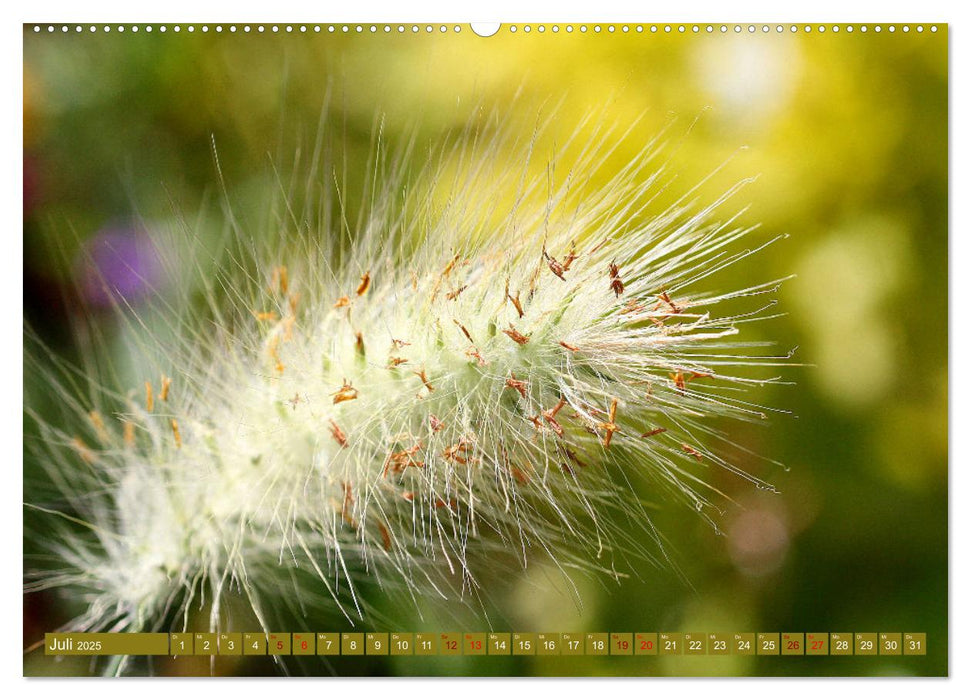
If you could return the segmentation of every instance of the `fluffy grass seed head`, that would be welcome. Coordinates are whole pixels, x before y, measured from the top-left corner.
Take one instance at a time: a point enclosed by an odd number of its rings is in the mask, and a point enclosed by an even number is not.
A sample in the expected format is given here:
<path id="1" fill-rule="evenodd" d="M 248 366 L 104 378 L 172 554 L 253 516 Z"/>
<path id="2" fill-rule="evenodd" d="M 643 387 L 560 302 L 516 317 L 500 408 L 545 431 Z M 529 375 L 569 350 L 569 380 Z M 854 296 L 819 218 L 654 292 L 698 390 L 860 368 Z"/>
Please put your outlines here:
<path id="1" fill-rule="evenodd" d="M 346 184 L 323 165 L 299 209 L 288 193 L 271 230 L 255 230 L 228 213 L 230 243 L 212 256 L 197 248 L 162 258 L 171 276 L 199 269 L 206 308 L 164 298 L 135 310 L 119 306 L 145 383 L 122 387 L 69 368 L 51 385 L 65 408 L 82 419 L 76 435 L 28 411 L 38 424 L 37 447 L 53 493 L 34 501 L 29 512 L 46 514 L 48 560 L 29 571 L 28 590 L 65 587 L 86 604 L 70 629 L 149 630 L 187 616 L 193 604 L 210 603 L 212 628 L 220 626 L 220 602 L 228 591 L 241 592 L 267 627 L 280 600 L 333 600 L 351 622 L 364 614 L 357 586 L 364 579 L 411 597 L 466 598 L 498 559 L 546 557 L 565 573 L 599 571 L 615 577 L 664 551 L 632 484 L 649 482 L 661 501 L 675 497 L 706 515 L 711 493 L 704 472 L 722 467 L 769 489 L 719 456 L 713 418 L 764 419 L 764 409 L 744 400 L 739 390 L 768 380 L 746 376 L 749 368 L 786 359 L 750 355 L 753 344 L 736 340 L 745 324 L 770 315 L 778 279 L 728 291 L 709 291 L 708 279 L 757 250 L 740 246 L 749 229 L 720 213 L 742 182 L 713 203 L 697 204 L 691 191 L 657 212 L 656 200 L 670 185 L 662 134 L 622 167 L 610 166 L 616 145 L 634 137 L 605 130 L 585 145 L 569 141 L 535 174 L 540 129 L 525 140 L 507 127 L 469 131 L 447 145 L 422 151 L 411 144 L 392 156 L 379 140 L 353 217 Z M 719 311 L 740 297 L 753 300 L 743 313 Z M 33 353 L 35 368 L 53 375 L 50 359 Z"/>

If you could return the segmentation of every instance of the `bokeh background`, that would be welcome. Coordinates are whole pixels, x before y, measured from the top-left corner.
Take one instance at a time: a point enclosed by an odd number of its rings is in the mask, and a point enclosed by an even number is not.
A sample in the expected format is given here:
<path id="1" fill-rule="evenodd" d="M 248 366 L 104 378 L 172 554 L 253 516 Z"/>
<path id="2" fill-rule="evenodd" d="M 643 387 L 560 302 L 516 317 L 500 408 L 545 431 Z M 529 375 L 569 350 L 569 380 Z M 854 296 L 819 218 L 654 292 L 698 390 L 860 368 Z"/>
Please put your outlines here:
<path id="1" fill-rule="evenodd" d="M 354 674 L 940 675 L 947 673 L 948 559 L 948 74 L 947 29 L 819 32 L 797 29 L 685 33 L 588 26 L 587 32 L 505 26 L 489 39 L 475 36 L 467 25 L 370 32 L 370 26 L 314 30 L 232 32 L 224 30 L 103 32 L 24 29 L 24 309 L 25 322 L 58 353 L 75 360 L 79 351 L 68 321 L 83 306 L 109 340 L 116 327 L 93 285 L 85 285 L 85 264 L 112 268 L 111 250 L 141 261 L 151 227 L 183 218 L 203 237 L 221 231 L 213 141 L 234 203 L 243 209 L 269 190 L 322 129 L 340 141 L 351 173 L 364 170 L 378 115 L 391 143 L 413 133 L 431 141 L 459 131 L 479 103 L 528 120 L 559 104 L 551 135 L 564 139 L 590 110 L 604 110 L 621 125 L 639 118 L 642 141 L 675 118 L 682 134 L 673 163 L 686 187 L 731 158 L 704 193 L 713 195 L 742 177 L 760 175 L 739 200 L 752 205 L 742 220 L 790 237 L 722 280 L 796 275 L 780 292 L 784 317 L 747 331 L 800 349 L 784 377 L 793 384 L 769 388 L 757 400 L 792 412 L 764 427 L 734 426 L 736 442 L 786 464 L 784 470 L 739 454 L 743 466 L 777 484 L 780 494 L 762 493 L 746 482 L 713 475 L 732 500 L 720 522 L 724 537 L 682 508 L 658 508 L 655 518 L 685 576 L 652 568 L 622 583 L 581 580 L 582 610 L 540 565 L 497 587 L 487 604 L 496 631 L 926 631 L 927 657 L 771 658 L 756 657 L 355 659 L 290 664 L 292 672 Z M 70 617 L 73 603 L 48 594 L 25 597 L 24 649 Z M 488 628 L 457 610 L 400 608 L 383 610 L 404 630 Z M 84 658 L 54 662 L 36 651 L 25 654 L 25 674 L 85 674 L 92 668 Z M 145 673 L 210 673 L 209 659 L 159 660 Z M 278 673 L 270 660 L 217 660 L 215 673 Z M 311 619 L 302 626 L 319 631 L 348 629 L 336 619 Z M 25 393 L 43 410 L 44 398 L 35 378 L 25 375 Z M 137 306 L 140 283 L 132 278 L 128 296 Z M 634 153 L 636 137 L 617 156 L 618 163 Z M 25 478 L 37 469 L 25 453 Z M 323 104 L 333 116 L 320 126 Z"/>

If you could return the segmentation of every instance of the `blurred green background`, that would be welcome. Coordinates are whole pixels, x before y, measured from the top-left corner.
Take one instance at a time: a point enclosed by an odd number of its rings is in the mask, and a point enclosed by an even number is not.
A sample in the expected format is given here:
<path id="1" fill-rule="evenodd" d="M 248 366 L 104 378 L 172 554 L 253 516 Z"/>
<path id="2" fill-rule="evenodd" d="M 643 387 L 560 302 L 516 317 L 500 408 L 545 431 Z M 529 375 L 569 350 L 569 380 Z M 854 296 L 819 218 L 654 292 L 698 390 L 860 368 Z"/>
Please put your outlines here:
<path id="1" fill-rule="evenodd" d="M 725 504 L 721 537 L 682 507 L 661 508 L 655 517 L 690 585 L 670 571 L 649 569 L 623 583 L 581 579 L 582 611 L 540 565 L 508 580 L 485 603 L 496 631 L 907 631 L 928 633 L 927 657 L 818 658 L 692 657 L 637 658 L 341 659 L 290 666 L 296 673 L 383 674 L 941 675 L 947 673 L 948 449 L 947 423 L 948 77 L 947 31 L 833 32 L 778 31 L 692 33 L 609 30 L 503 30 L 487 39 L 469 30 L 398 30 L 298 31 L 232 32 L 152 31 L 24 31 L 24 312 L 27 323 L 61 354 L 76 356 L 67 320 L 76 312 L 73 259 L 98 237 L 131 235 L 181 214 L 204 235 L 219 232 L 218 181 L 210 144 L 214 138 L 231 197 L 240 207 L 275 185 L 271 163 L 284 172 L 312 146 L 327 94 L 333 118 L 323 126 L 344 145 L 348 170 L 364 172 L 377 114 L 391 143 L 417 130 L 429 141 L 460 131 L 478 103 L 528 121 L 560 104 L 551 136 L 564 140 L 589 110 L 602 110 L 623 125 L 644 114 L 638 133 L 647 139 L 675 115 L 682 130 L 701 117 L 677 146 L 674 162 L 684 189 L 735 155 L 704 193 L 712 196 L 744 176 L 760 175 L 737 202 L 752 204 L 742 220 L 791 237 L 720 280 L 721 285 L 795 274 L 780 293 L 784 318 L 747 329 L 750 338 L 779 339 L 782 352 L 797 345 L 799 366 L 784 371 L 793 385 L 772 387 L 752 399 L 793 411 L 763 426 L 731 426 L 737 443 L 787 464 L 782 471 L 741 453 L 734 456 L 743 467 L 775 483 L 781 494 L 765 494 L 739 479 L 711 476 L 737 504 Z M 399 608 L 377 595 L 375 606 L 409 630 L 486 629 L 481 617 L 452 610 Z M 25 649 L 67 618 L 71 605 L 50 595 L 25 597 Z M 33 651 L 25 657 L 25 674 L 89 672 L 85 659 L 54 662 Z M 209 673 L 208 660 L 155 660 L 154 673 Z M 220 661 L 217 673 L 276 673 L 270 661 Z M 347 629 L 337 618 L 303 621 L 309 630 Z M 616 155 L 618 164 L 635 152 L 637 137 Z M 25 394 L 36 394 L 35 380 L 25 375 Z M 25 454 L 25 477 L 35 468 Z"/>

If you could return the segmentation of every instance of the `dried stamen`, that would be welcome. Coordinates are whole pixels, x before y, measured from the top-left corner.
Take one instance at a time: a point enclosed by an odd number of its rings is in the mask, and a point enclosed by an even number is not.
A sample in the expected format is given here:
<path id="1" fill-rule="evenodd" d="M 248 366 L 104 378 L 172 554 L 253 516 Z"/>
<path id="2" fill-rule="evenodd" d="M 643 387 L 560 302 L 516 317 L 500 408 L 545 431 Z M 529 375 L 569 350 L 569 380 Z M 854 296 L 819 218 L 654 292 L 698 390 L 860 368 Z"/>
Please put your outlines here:
<path id="1" fill-rule="evenodd" d="M 333 403 L 337 404 L 345 401 L 357 399 L 358 397 L 358 391 L 345 379 L 341 389 L 334 393 Z"/>
<path id="2" fill-rule="evenodd" d="M 527 344 L 531 336 L 525 335 L 516 330 L 514 326 L 510 323 L 509 329 L 501 331 L 518 344 L 523 345 Z"/>

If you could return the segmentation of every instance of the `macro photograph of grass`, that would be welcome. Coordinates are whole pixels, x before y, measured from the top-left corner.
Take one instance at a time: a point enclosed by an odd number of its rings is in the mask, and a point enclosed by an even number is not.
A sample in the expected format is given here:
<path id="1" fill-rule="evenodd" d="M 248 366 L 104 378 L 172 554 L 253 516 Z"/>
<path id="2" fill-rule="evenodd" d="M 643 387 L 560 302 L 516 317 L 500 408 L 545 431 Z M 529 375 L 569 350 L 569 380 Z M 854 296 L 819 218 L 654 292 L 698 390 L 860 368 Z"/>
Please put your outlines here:
<path id="1" fill-rule="evenodd" d="M 948 662 L 948 25 L 796 25 L 506 24 L 478 34 L 469 24 L 299 24 L 24 25 L 23 504 L 24 676 L 946 676 Z M 45 654 L 45 633 L 197 633 L 195 654 Z M 263 639 L 263 653 L 200 653 L 201 639 L 232 640 Z M 367 653 L 327 654 L 322 644 L 345 635 L 362 635 Z M 297 652 L 304 638 L 316 639 L 317 653 Z M 441 647 L 420 654 L 425 637 Z M 586 653 L 567 654 L 575 637 Z"/>

